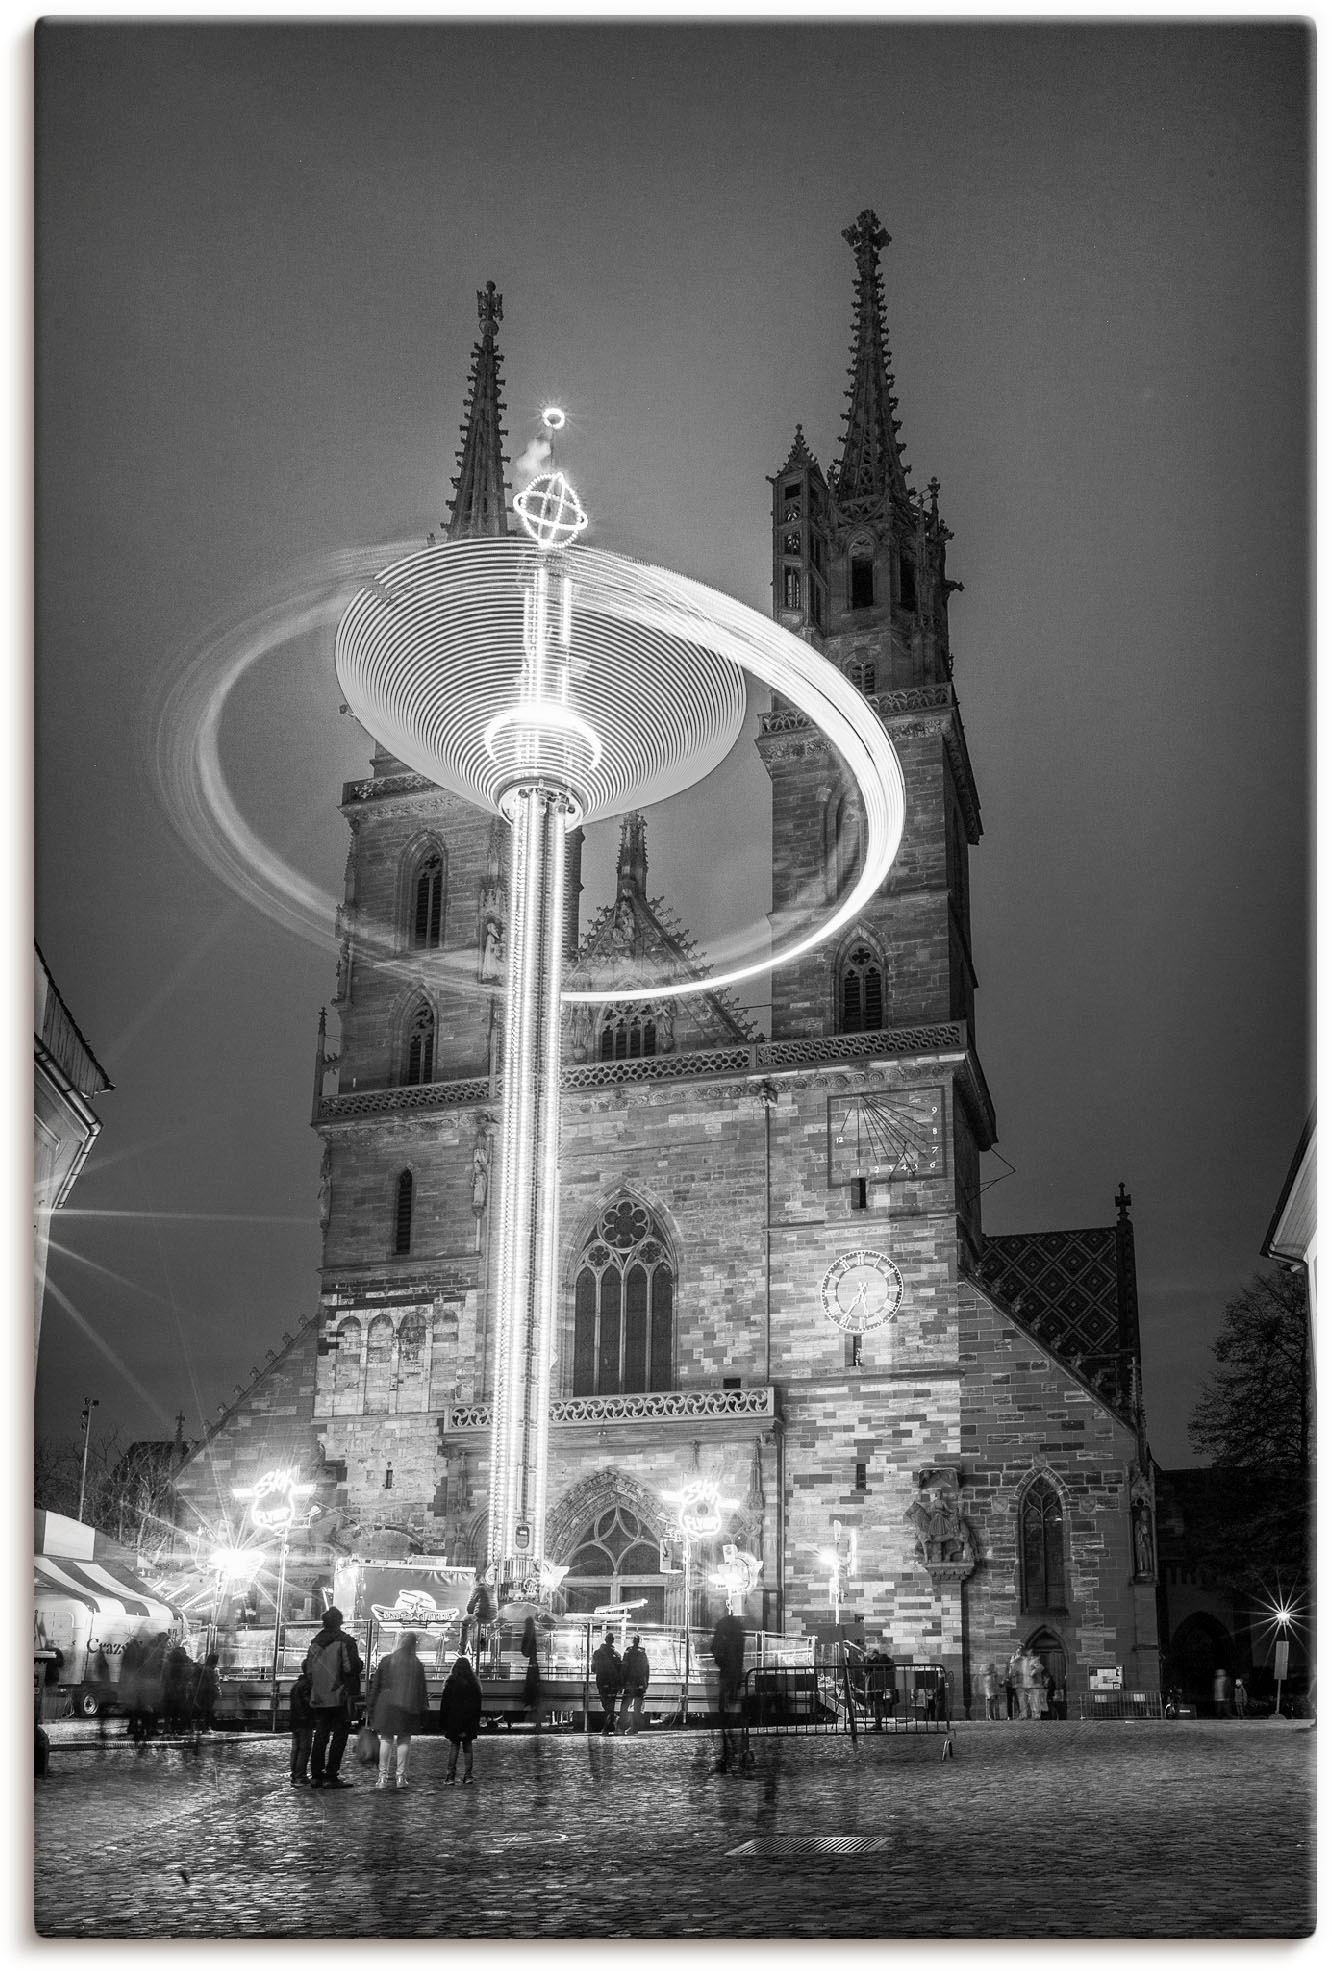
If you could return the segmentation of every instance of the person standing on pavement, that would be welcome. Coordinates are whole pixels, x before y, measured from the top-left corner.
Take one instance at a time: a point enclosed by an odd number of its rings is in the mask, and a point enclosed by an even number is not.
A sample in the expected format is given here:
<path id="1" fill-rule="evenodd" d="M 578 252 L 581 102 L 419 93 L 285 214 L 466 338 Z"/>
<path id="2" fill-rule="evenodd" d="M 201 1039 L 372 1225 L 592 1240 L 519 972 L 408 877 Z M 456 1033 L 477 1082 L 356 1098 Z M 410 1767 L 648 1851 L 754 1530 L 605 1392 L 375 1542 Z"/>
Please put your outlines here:
<path id="1" fill-rule="evenodd" d="M 303 1666 L 311 1681 L 311 1706 L 314 1720 L 311 1753 L 311 1785 L 316 1788 L 347 1788 L 351 1783 L 338 1775 L 352 1721 L 351 1706 L 360 1699 L 362 1666 L 355 1640 L 343 1632 L 341 1610 L 331 1605 L 324 1615 L 323 1625 L 312 1641 Z"/>
<path id="2" fill-rule="evenodd" d="M 1240 1718 L 1244 1718 L 1247 1714 L 1248 1702 L 1247 1691 L 1243 1679 L 1236 1677 L 1234 1685 L 1234 1705 L 1235 1715 Z"/>
<path id="3" fill-rule="evenodd" d="M 483 1702 L 481 1686 L 467 1657 L 460 1655 L 456 1660 L 443 1689 L 439 1709 L 441 1729 L 450 1746 L 445 1782 L 455 1784 L 459 1748 L 464 1752 L 465 1767 L 462 1784 L 473 1783 L 473 1742 L 481 1726 Z"/>
<path id="4" fill-rule="evenodd" d="M 621 1659 L 615 1647 L 613 1629 L 607 1627 L 603 1642 L 592 1656 L 592 1668 L 597 1687 L 599 1700 L 604 1714 L 601 1735 L 613 1735 L 615 1724 L 615 1700 L 621 1688 L 623 1679 Z"/>
<path id="5" fill-rule="evenodd" d="M 367 1723 L 380 1736 L 377 1790 L 386 1790 L 394 1784 L 396 1759 L 396 1788 L 408 1788 L 407 1771 L 412 1733 L 418 1728 L 428 1702 L 425 1675 L 417 1654 L 417 1638 L 413 1631 L 404 1632 L 392 1654 L 379 1658 L 368 1692 Z"/>
<path id="6" fill-rule="evenodd" d="M 1215 1715 L 1220 1718 L 1230 1715 L 1230 1680 L 1224 1666 L 1218 1666 L 1215 1673 L 1213 1687 L 1213 1702 Z"/>
<path id="7" fill-rule="evenodd" d="M 636 1736 L 641 1728 L 643 1703 L 650 1679 L 650 1665 L 640 1637 L 636 1634 L 631 1645 L 624 1655 L 621 1666 L 623 1683 L 618 1722 L 619 1734 L 624 1735 L 627 1729 Z M 627 1723 L 632 1711 L 632 1724 Z"/>
<path id="8" fill-rule="evenodd" d="M 313 1715 L 310 1701 L 311 1679 L 304 1669 L 293 1684 L 289 1697 L 289 1724 L 291 1735 L 290 1768 L 290 1785 L 307 1787 L 310 1783 L 309 1766 L 313 1735 Z"/>
<path id="9" fill-rule="evenodd" d="M 1003 1681 L 1004 1686 L 1005 1714 L 1006 1721 L 1013 1721 L 1018 1714 L 1017 1673 L 1017 1665 L 1020 1653 L 1015 1653 L 1006 1666 Z"/>
<path id="10" fill-rule="evenodd" d="M 739 1750 L 732 1720 L 740 1704 L 744 1657 L 744 1631 L 739 1617 L 727 1611 L 722 1613 L 715 1626 L 710 1650 L 718 1671 L 718 1714 L 721 1737 L 721 1754 L 712 1770 L 724 1773 Z"/>

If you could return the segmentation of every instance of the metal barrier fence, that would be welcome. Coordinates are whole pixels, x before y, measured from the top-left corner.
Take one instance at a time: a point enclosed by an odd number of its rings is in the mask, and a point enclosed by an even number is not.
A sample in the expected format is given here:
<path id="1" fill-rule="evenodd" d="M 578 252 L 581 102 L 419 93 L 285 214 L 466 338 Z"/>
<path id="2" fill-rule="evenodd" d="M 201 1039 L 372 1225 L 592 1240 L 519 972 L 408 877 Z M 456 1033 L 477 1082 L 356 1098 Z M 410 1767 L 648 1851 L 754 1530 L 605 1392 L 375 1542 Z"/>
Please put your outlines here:
<path id="1" fill-rule="evenodd" d="M 1083 1720 L 1118 1721 L 1123 1720 L 1161 1719 L 1165 1716 L 1163 1695 L 1159 1692 L 1135 1691 L 1078 1693 L 1078 1717 Z"/>
<path id="2" fill-rule="evenodd" d="M 933 1733 L 946 1734 L 950 1730 L 951 1696 L 949 1673 L 938 1664 L 895 1664 L 867 1662 L 853 1644 L 814 1649 L 808 1662 L 800 1664 L 766 1663 L 746 1670 L 742 1691 L 742 1720 L 749 1732 L 807 1735 L 856 1734 L 860 1731 Z"/>

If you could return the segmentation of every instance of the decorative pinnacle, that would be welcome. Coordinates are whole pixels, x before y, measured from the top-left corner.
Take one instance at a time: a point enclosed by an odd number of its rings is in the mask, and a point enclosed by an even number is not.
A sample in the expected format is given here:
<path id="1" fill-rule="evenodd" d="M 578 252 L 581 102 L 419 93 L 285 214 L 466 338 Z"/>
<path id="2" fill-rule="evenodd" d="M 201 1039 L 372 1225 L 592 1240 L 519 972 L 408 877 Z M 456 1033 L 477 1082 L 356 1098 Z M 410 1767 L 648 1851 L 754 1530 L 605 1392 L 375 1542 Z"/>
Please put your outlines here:
<path id="1" fill-rule="evenodd" d="M 843 230 L 842 236 L 851 246 L 856 255 L 859 270 L 863 278 L 872 278 L 875 271 L 878 254 L 891 242 L 891 238 L 872 209 L 864 209 L 851 226 Z"/>
<path id="2" fill-rule="evenodd" d="M 503 317 L 502 298 L 497 290 L 495 281 L 487 281 L 485 289 L 477 291 L 478 316 L 483 337 L 493 337 Z"/>

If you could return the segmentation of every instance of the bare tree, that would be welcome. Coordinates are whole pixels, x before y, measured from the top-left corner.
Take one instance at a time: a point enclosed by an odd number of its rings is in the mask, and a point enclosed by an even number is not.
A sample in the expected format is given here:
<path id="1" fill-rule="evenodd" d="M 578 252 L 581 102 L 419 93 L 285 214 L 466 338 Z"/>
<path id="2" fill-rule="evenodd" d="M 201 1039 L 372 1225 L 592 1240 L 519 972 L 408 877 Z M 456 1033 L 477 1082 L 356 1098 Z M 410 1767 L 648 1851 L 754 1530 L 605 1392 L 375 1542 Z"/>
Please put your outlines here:
<path id="1" fill-rule="evenodd" d="M 1192 1416 L 1188 1434 L 1193 1448 L 1221 1466 L 1306 1471 L 1313 1462 L 1313 1381 L 1308 1296 L 1303 1273 L 1284 1270 L 1258 1275 L 1228 1304 L 1214 1350 L 1217 1368 Z"/>

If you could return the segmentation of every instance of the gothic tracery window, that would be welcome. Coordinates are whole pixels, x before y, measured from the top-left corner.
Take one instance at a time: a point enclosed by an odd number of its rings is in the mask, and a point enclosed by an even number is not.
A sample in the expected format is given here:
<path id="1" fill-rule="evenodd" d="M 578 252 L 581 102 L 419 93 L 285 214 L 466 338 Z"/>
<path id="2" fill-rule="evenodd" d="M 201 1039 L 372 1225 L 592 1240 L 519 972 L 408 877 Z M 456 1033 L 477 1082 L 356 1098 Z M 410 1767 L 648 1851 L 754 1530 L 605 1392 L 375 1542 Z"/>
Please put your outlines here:
<path id="1" fill-rule="evenodd" d="M 409 941 L 416 948 L 437 949 L 441 941 L 443 905 L 444 870 L 443 857 L 437 849 L 426 855 L 417 868 L 411 887 Z"/>
<path id="2" fill-rule="evenodd" d="M 602 1216 L 583 1253 L 575 1283 L 573 1395 L 603 1395 L 667 1389 L 673 1385 L 673 1312 L 674 1276 L 664 1236 L 646 1206 L 629 1197 L 616 1201 Z"/>
<path id="3" fill-rule="evenodd" d="M 849 605 L 852 610 L 871 608 L 874 604 L 874 564 L 872 555 L 868 549 L 859 549 L 851 552 L 849 571 Z"/>
<path id="4" fill-rule="evenodd" d="M 883 972 L 880 959 L 867 943 L 855 944 L 842 962 L 838 982 L 838 1008 L 839 1030 L 844 1033 L 877 1031 L 884 1026 Z"/>
<path id="5" fill-rule="evenodd" d="M 659 1545 L 637 1515 L 622 1502 L 602 1510 L 586 1528 L 579 1544 L 568 1559 L 568 1572 L 562 1584 L 566 1611 L 585 1611 L 615 1601 L 645 1601 L 647 1606 L 636 1611 L 636 1620 L 659 1621 L 663 1619 L 664 1584 L 661 1573 Z"/>
<path id="6" fill-rule="evenodd" d="M 1020 1512 L 1021 1597 L 1023 1610 L 1061 1609 L 1066 1606 L 1064 1533 L 1064 1519 L 1062 1502 L 1054 1486 L 1045 1478 L 1037 1478 L 1023 1495 Z"/>
<path id="7" fill-rule="evenodd" d="M 432 1009 L 422 1001 L 416 1008 L 406 1030 L 403 1056 L 401 1080 L 404 1086 L 429 1085 L 434 1079 L 435 1021 Z"/>

